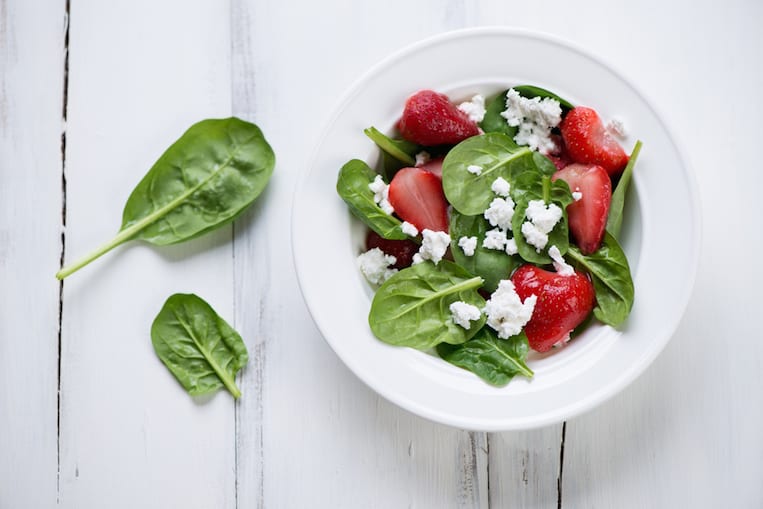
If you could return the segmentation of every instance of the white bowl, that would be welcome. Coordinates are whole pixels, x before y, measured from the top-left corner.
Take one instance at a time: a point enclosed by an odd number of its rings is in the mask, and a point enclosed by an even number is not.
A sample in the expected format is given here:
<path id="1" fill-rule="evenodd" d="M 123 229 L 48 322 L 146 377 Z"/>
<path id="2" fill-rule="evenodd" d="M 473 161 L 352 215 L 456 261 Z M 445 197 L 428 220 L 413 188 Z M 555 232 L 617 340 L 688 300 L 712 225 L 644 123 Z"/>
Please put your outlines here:
<path id="1" fill-rule="evenodd" d="M 302 293 L 318 328 L 334 351 L 358 377 L 385 398 L 418 415 L 453 426 L 484 431 L 532 428 L 559 422 L 603 402 L 631 382 L 654 360 L 672 335 L 688 302 L 697 266 L 699 247 L 699 211 L 695 183 L 667 128 L 644 97 L 620 75 L 586 51 L 549 35 L 504 28 L 481 28 L 451 32 L 413 45 L 377 64 L 350 89 L 325 128 L 309 169 L 302 175 L 295 194 L 292 222 L 294 258 Z M 594 325 L 562 349 L 546 355 L 531 354 L 527 362 L 536 373 L 532 381 L 518 377 L 502 388 L 492 387 L 471 373 L 424 352 L 387 345 L 372 336 L 367 320 L 373 292 L 356 267 L 355 258 L 362 250 L 364 228 L 351 214 L 334 189 L 339 168 L 352 157 L 364 159 L 374 166 L 380 154 L 362 130 L 372 125 L 382 130 L 390 130 L 400 115 L 406 97 L 425 87 L 448 94 L 454 102 L 478 93 L 490 94 L 518 84 L 533 84 L 553 91 L 576 104 L 593 106 L 605 120 L 616 115 L 624 120 L 630 136 L 622 143 L 628 152 L 638 138 L 645 142 L 635 169 L 621 240 L 631 265 L 636 295 L 632 313 L 620 331 L 604 325 Z"/>

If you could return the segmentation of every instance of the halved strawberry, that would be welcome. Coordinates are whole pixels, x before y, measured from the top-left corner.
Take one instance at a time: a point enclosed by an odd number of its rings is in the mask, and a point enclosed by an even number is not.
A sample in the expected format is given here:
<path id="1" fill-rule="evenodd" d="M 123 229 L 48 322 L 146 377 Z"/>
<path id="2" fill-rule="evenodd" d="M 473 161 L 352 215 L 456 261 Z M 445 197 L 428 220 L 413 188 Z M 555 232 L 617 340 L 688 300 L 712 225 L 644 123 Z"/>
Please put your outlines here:
<path id="1" fill-rule="evenodd" d="M 611 181 L 609 175 L 601 166 L 580 164 L 575 163 L 567 166 L 557 172 L 552 176 L 552 180 L 563 179 L 569 186 L 571 191 L 581 193 L 582 197 L 567 206 L 569 228 L 575 242 L 584 254 L 590 254 L 597 250 L 601 243 L 604 233 L 611 201 Z"/>
<path id="2" fill-rule="evenodd" d="M 545 352 L 560 341 L 565 341 L 572 330 L 582 323 L 593 309 L 595 297 L 593 285 L 586 275 L 576 272 L 570 276 L 565 276 L 539 268 L 533 265 L 527 264 L 517 269 L 511 277 L 517 293 L 523 301 L 531 295 L 536 295 L 537 299 L 531 318 L 524 328 L 530 347 L 539 352 Z"/>
<path id="3" fill-rule="evenodd" d="M 366 239 L 366 249 L 369 250 L 375 248 L 381 249 L 385 254 L 393 256 L 397 259 L 394 268 L 401 269 L 408 267 L 412 264 L 413 257 L 418 251 L 420 246 L 415 242 L 411 240 L 395 240 L 385 239 L 372 230 L 369 230 Z"/>
<path id="4" fill-rule="evenodd" d="M 434 159 L 433 159 L 428 162 L 417 167 L 424 169 L 432 173 L 437 176 L 441 181 L 442 177 L 442 168 L 444 157 L 439 157 Z"/>
<path id="5" fill-rule="evenodd" d="M 564 118 L 560 126 L 561 132 L 568 154 L 575 163 L 596 164 L 604 168 L 610 176 L 615 175 L 622 171 L 628 161 L 628 156 L 617 141 L 609 134 L 595 110 L 587 107 L 579 106 L 569 111 Z"/>
<path id="6" fill-rule="evenodd" d="M 409 141 L 425 146 L 433 146 L 447 144 L 456 144 L 465 139 L 479 134 L 479 129 L 476 123 L 449 101 L 448 96 L 429 90 L 423 90 L 416 93 L 407 99 L 402 115 L 398 123 L 398 128 L 402 137 Z"/>
<path id="7" fill-rule="evenodd" d="M 389 190 L 389 201 L 398 216 L 412 224 L 420 231 L 427 229 L 448 232 L 448 216 L 447 211 L 448 203 L 445 197 L 440 179 L 432 173 L 422 168 L 408 167 L 398 171 L 390 183 Z"/>

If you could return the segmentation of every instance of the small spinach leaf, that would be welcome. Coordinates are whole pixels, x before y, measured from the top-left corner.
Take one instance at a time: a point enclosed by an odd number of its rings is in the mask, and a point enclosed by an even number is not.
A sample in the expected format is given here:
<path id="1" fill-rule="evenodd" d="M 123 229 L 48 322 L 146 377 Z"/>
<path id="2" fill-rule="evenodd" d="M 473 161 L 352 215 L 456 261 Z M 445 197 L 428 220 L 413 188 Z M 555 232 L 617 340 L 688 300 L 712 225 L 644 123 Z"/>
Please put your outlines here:
<path id="1" fill-rule="evenodd" d="M 402 270 L 388 279 L 375 294 L 369 315 L 369 324 L 376 337 L 389 344 L 425 350 L 443 342 L 454 344 L 463 343 L 475 335 L 485 322 L 485 316 L 471 323 L 468 330 L 454 323 L 449 308 L 453 302 L 462 301 L 482 309 L 486 303 L 477 290 L 484 281 L 479 277 L 475 277 L 454 263 L 442 259 L 437 266 L 427 261 Z"/>
<path id="2" fill-rule="evenodd" d="M 569 109 L 573 109 L 574 105 L 568 101 L 562 98 L 554 93 L 540 87 L 529 85 L 522 85 L 513 87 L 521 96 L 529 99 L 534 97 L 547 98 L 553 99 L 559 102 L 562 108 Z"/>
<path id="3" fill-rule="evenodd" d="M 353 159 L 344 165 L 340 170 L 336 187 L 338 194 L 346 202 L 353 214 L 369 227 L 384 238 L 399 240 L 409 238 L 401 229 L 401 221 L 383 211 L 374 201 L 374 194 L 368 186 L 377 175 L 364 161 Z"/>
<path id="4" fill-rule="evenodd" d="M 414 143 L 404 140 L 398 140 L 390 138 L 378 130 L 374 127 L 369 127 L 363 131 L 383 152 L 390 155 L 404 164 L 411 166 L 415 166 L 415 154 L 420 151 L 420 147 Z"/>
<path id="5" fill-rule="evenodd" d="M 543 200 L 546 204 L 554 203 L 562 209 L 562 217 L 549 234 L 546 248 L 555 245 L 563 256 L 569 247 L 569 235 L 566 208 L 573 200 L 569 187 L 563 180 L 559 179 L 552 182 L 550 177 L 534 172 L 529 172 L 519 176 L 512 184 L 512 197 L 516 204 L 514 215 L 512 219 L 512 227 L 519 255 L 526 261 L 537 264 L 548 264 L 552 262 L 545 249 L 538 252 L 535 247 L 529 244 L 521 232 L 522 224 L 527 220 L 525 216 L 530 200 Z"/>
<path id="6" fill-rule="evenodd" d="M 501 133 L 507 135 L 512 141 L 518 130 L 517 126 L 509 126 L 505 118 L 501 114 L 506 108 L 507 89 L 500 94 L 489 101 L 486 108 L 486 112 L 480 126 L 485 133 Z"/>
<path id="7" fill-rule="evenodd" d="M 237 399 L 241 393 L 235 383 L 235 376 L 248 360 L 246 347 L 239 334 L 233 329 L 201 298 L 193 294 L 175 294 L 168 298 L 151 326 L 151 338 L 156 354 L 186 390 L 192 395 L 199 395 L 208 393 L 224 387 Z"/>
<path id="8" fill-rule="evenodd" d="M 530 148 L 517 146 L 507 135 L 499 133 L 489 133 L 468 138 L 457 145 L 448 153 L 443 162 L 442 182 L 445 195 L 454 208 L 463 214 L 474 215 L 483 213 L 495 196 L 491 189 L 493 183 L 499 176 L 510 182 L 518 175 L 527 171 L 536 171 Z M 472 165 L 482 168 L 478 175 L 467 170 Z"/>
<path id="9" fill-rule="evenodd" d="M 266 186 L 273 171 L 275 160 L 273 152 L 257 125 L 235 118 L 204 120 L 193 125 L 164 152 L 132 192 L 125 205 L 121 229 L 115 238 L 99 247 L 92 253 L 64 268 L 55 275 L 59 280 L 64 278 L 120 244 L 132 239 L 141 239 L 155 245 L 173 244 L 191 239 L 215 229 L 233 220 L 253 203 Z"/>
<path id="10" fill-rule="evenodd" d="M 570 246 L 568 253 L 575 261 L 586 269 L 591 275 L 595 291 L 597 304 L 594 310 L 594 314 L 601 322 L 613 326 L 617 326 L 624 322 L 632 309 L 634 298 L 634 287 L 627 259 L 622 249 L 615 238 L 606 231 L 602 245 L 595 253 L 585 256 L 574 246 Z"/>
<path id="11" fill-rule="evenodd" d="M 612 195 L 609 213 L 608 215 L 606 229 L 615 239 L 619 238 L 622 222 L 625 200 L 632 178 L 633 170 L 642 146 L 642 143 L 639 139 L 636 143 L 630 155 L 629 160 Z"/>
<path id="12" fill-rule="evenodd" d="M 502 251 L 484 248 L 482 245 L 487 231 L 493 228 L 482 215 L 466 216 L 453 209 L 451 216 L 449 230 L 451 238 L 451 252 L 456 263 L 472 273 L 483 278 L 484 282 L 483 288 L 490 292 L 495 291 L 500 280 L 507 279 L 514 269 L 518 267 L 523 261 L 517 256 L 511 256 Z M 464 237 L 477 237 L 477 246 L 473 256 L 466 256 L 458 245 L 459 238 Z"/>
<path id="13" fill-rule="evenodd" d="M 484 327 L 471 340 L 459 345 L 441 344 L 437 346 L 437 352 L 445 361 L 472 372 L 488 383 L 497 386 L 504 386 L 516 375 L 522 375 L 529 378 L 533 376 L 533 372 L 526 364 L 526 359 L 529 348 L 527 339 L 524 332 L 505 340 L 499 339 L 494 331 L 488 327 Z"/>

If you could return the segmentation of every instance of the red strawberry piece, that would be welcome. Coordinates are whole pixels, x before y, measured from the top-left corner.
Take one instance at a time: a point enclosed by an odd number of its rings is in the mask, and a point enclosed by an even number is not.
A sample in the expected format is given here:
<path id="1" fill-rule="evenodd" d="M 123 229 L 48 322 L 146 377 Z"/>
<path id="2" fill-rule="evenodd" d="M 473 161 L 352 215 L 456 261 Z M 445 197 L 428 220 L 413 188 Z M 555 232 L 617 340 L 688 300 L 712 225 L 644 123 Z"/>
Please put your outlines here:
<path id="1" fill-rule="evenodd" d="M 444 194 L 441 181 L 436 175 L 422 168 L 408 167 L 398 171 L 390 183 L 388 200 L 399 217 L 415 226 L 421 231 L 427 229 L 448 232 L 448 216 L 447 211 L 448 203 Z"/>
<path id="2" fill-rule="evenodd" d="M 437 176 L 441 181 L 442 177 L 442 165 L 445 157 L 439 157 L 432 160 L 422 165 L 418 166 L 418 167 L 426 170 L 432 173 Z"/>
<path id="3" fill-rule="evenodd" d="M 572 192 L 579 192 L 583 197 L 567 206 L 568 220 L 570 231 L 575 242 L 584 254 L 590 254 L 597 250 L 601 243 L 604 233 L 611 201 L 611 181 L 609 175 L 601 166 L 580 164 L 575 163 L 567 166 L 553 175 L 552 180 L 562 179 L 568 184 Z"/>
<path id="4" fill-rule="evenodd" d="M 403 138 L 409 141 L 425 146 L 431 146 L 447 144 L 456 144 L 465 139 L 479 134 L 479 129 L 476 123 L 449 101 L 448 96 L 429 90 L 423 90 L 416 93 L 407 99 L 401 118 L 398 123 L 398 128 Z"/>
<path id="5" fill-rule="evenodd" d="M 555 165 L 558 171 L 573 162 L 566 150 L 562 137 L 559 135 L 553 134 L 551 136 L 555 143 L 557 148 L 552 152 L 546 155 Z"/>
<path id="6" fill-rule="evenodd" d="M 536 295 L 537 299 L 531 318 L 525 326 L 525 331 L 530 347 L 539 352 L 547 352 L 554 344 L 567 339 L 570 332 L 584 321 L 593 308 L 595 295 L 593 285 L 586 275 L 577 272 L 570 276 L 562 276 L 557 273 L 544 270 L 530 264 L 526 264 L 517 269 L 511 277 L 517 293 L 523 301 L 532 295 Z"/>
<path id="7" fill-rule="evenodd" d="M 590 108 L 580 106 L 574 108 L 567 113 L 560 126 L 562 135 L 568 154 L 574 162 L 586 164 L 596 164 L 603 167 L 610 176 L 615 175 L 622 171 L 628 161 L 628 156 L 618 142 L 607 131 L 596 111 Z"/>
<path id="8" fill-rule="evenodd" d="M 408 267 L 412 264 L 413 256 L 419 251 L 419 245 L 415 242 L 411 240 L 395 240 L 385 239 L 372 230 L 369 230 L 366 239 L 366 249 L 370 250 L 374 248 L 378 248 L 386 254 L 396 257 L 395 268 L 400 269 Z"/>

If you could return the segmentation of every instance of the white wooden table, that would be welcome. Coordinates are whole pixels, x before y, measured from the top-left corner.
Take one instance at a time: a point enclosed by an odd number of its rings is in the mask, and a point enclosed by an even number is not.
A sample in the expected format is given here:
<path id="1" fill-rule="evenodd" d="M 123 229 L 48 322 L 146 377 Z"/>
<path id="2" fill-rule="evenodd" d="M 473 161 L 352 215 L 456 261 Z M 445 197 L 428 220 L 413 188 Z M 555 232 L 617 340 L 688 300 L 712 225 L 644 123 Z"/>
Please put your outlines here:
<path id="1" fill-rule="evenodd" d="M 0 0 L 0 507 L 248 508 L 645 507 L 763 507 L 763 336 L 758 323 L 762 310 L 760 191 L 763 187 L 761 156 L 763 4 L 757 0 L 608 2 L 400 1 L 385 2 L 245 0 Z M 635 383 L 599 408 L 565 423 L 534 431 L 484 434 L 448 428 L 413 416 L 380 398 L 346 369 L 320 337 L 299 294 L 292 263 L 289 228 L 292 192 L 334 103 L 355 78 L 383 56 L 421 38 L 452 29 L 486 24 L 518 26 L 551 32 L 590 49 L 620 69 L 655 103 L 683 145 L 697 177 L 702 202 L 703 248 L 697 282 L 686 315 L 666 350 Z M 255 207 L 232 226 L 187 244 L 159 249 L 137 244 L 122 247 L 60 284 L 53 276 L 59 267 L 115 234 L 128 193 L 167 145 L 195 120 L 234 114 L 259 124 L 279 158 L 274 177 Z M 251 361 L 238 379 L 244 395 L 236 405 L 226 392 L 200 402 L 187 396 L 156 357 L 149 341 L 149 325 L 168 294 L 190 290 L 203 296 L 244 335 Z M 495 61 L 511 66 L 509 55 Z"/>

